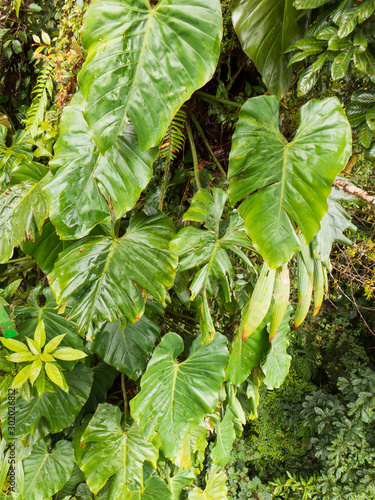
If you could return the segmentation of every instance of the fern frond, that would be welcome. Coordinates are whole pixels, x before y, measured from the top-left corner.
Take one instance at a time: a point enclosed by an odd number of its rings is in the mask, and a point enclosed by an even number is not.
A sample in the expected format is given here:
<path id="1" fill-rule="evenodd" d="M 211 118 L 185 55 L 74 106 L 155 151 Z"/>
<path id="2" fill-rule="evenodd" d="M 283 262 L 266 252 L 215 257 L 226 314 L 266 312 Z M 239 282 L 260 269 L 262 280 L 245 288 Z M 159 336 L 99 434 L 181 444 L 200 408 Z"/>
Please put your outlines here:
<path id="1" fill-rule="evenodd" d="M 166 134 L 162 143 L 160 147 L 160 156 L 165 159 L 166 163 L 169 164 L 172 160 L 176 158 L 178 153 L 180 152 L 186 139 L 183 130 L 185 125 L 186 119 L 186 112 L 182 107 L 176 114 L 169 126 Z"/>
<path id="2" fill-rule="evenodd" d="M 27 112 L 24 122 L 26 126 L 26 131 L 28 131 L 33 138 L 38 134 L 39 125 L 44 119 L 45 115 L 50 99 L 52 99 L 53 89 L 53 82 L 54 62 L 48 61 L 43 68 L 38 76 L 36 85 L 32 92 L 35 96 L 30 107 Z"/>

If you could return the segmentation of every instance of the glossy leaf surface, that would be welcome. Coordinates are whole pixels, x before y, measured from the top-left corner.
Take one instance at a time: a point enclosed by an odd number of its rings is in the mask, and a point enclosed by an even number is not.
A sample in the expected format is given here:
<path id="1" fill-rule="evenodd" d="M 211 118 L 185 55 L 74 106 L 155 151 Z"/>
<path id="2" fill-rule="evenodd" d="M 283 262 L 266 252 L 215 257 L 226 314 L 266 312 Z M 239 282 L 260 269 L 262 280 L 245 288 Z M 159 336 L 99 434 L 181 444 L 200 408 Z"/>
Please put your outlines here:
<path id="1" fill-rule="evenodd" d="M 0 262 L 7 262 L 12 256 L 14 247 L 18 245 L 27 238 L 35 238 L 36 234 L 41 232 L 42 225 L 47 216 L 47 204 L 42 189 L 49 178 L 49 174 L 45 177 L 37 180 L 24 182 L 16 185 L 3 192 L 0 196 Z"/>
<path id="2" fill-rule="evenodd" d="M 261 74 L 264 82 L 271 93 L 281 97 L 286 93 L 291 83 L 292 72 L 288 65 L 289 58 L 285 51 L 299 37 L 299 30 L 297 21 L 298 13 L 293 4 L 293 0 L 234 0 L 232 8 L 233 23 L 243 49 L 254 62 L 258 70 Z"/>
<path id="3" fill-rule="evenodd" d="M 197 487 L 192 490 L 189 494 L 189 500 L 227 500 L 227 496 L 226 477 L 225 473 L 217 466 L 213 465 L 210 470 L 207 476 L 206 481 L 206 487 L 204 491 Z"/>
<path id="4" fill-rule="evenodd" d="M 129 118 L 135 126 L 143 151 L 155 145 L 161 141 L 175 113 L 196 89 L 204 85 L 211 77 L 216 67 L 222 33 L 221 9 L 219 0 L 192 0 L 187 5 L 186 0 L 161 0 L 154 6 L 143 0 L 107 0 L 93 2 L 86 13 L 82 31 L 82 42 L 88 56 L 78 78 L 83 95 L 82 108 L 92 134 L 102 154 L 111 146 Z"/>
<path id="5" fill-rule="evenodd" d="M 139 377 L 152 350 L 156 340 L 160 332 L 160 327 L 146 316 L 144 314 L 141 319 L 135 324 L 128 323 L 125 329 L 121 328 L 120 322 L 106 324 L 96 336 L 90 348 L 110 365 L 115 367 L 119 371 L 124 373 L 134 380 Z"/>
<path id="6" fill-rule="evenodd" d="M 145 373 L 141 380 L 141 391 L 130 403 L 133 418 L 138 422 L 142 435 L 148 440 L 152 440 L 163 452 L 168 458 L 174 458 L 186 434 L 194 428 L 203 418 L 207 413 L 211 413 L 217 403 L 219 390 L 224 379 L 224 369 L 228 361 L 228 352 L 226 346 L 226 338 L 217 333 L 214 340 L 207 345 L 202 346 L 199 337 L 193 342 L 188 359 L 180 363 L 175 359 L 183 352 L 183 343 L 181 337 L 174 333 L 168 333 L 163 338 L 161 342 L 156 348 Z"/>
<path id="7" fill-rule="evenodd" d="M 257 249 L 271 268 L 278 267 L 287 262 L 301 247 L 295 228 L 296 223 L 309 243 L 320 228 L 320 222 L 328 208 L 327 200 L 335 177 L 345 165 L 351 153 L 351 128 L 339 103 L 336 98 L 329 98 L 322 101 L 311 100 L 301 108 L 301 121 L 294 139 L 289 144 L 279 130 L 279 99 L 271 96 L 262 96 L 248 100 L 243 107 L 233 139 L 228 176 L 230 181 L 229 190 L 230 201 L 234 204 L 248 196 L 238 209 L 241 216 L 244 220 L 245 228 Z"/>
<path id="8" fill-rule="evenodd" d="M 69 441 L 62 440 L 58 441 L 52 452 L 49 452 L 46 445 L 41 439 L 33 448 L 31 453 L 23 462 L 25 481 L 25 498 L 29 500 L 39 500 L 42 498 L 49 498 L 62 488 L 69 478 L 73 470 L 74 462 L 74 453 L 72 445 Z"/>
<path id="9" fill-rule="evenodd" d="M 96 224 L 120 218 L 135 205 L 143 188 L 148 184 L 152 174 L 152 164 L 157 154 L 157 148 L 142 153 L 133 127 L 130 123 L 120 132 L 113 145 L 106 152 L 105 156 L 101 155 L 91 135 L 87 124 L 83 117 L 79 102 L 81 95 L 77 94 L 70 105 L 65 108 L 62 117 L 60 135 L 55 147 L 55 155 L 51 165 L 56 174 L 44 189 L 49 207 L 49 214 L 58 234 L 64 239 L 77 239 L 87 235 Z"/>
<path id="10" fill-rule="evenodd" d="M 111 322 L 121 319 L 123 326 L 126 321 L 136 322 L 144 313 L 145 301 L 141 287 L 161 302 L 165 302 L 166 292 L 173 285 L 174 271 L 178 260 L 168 252 L 168 244 L 174 233 L 173 225 L 167 217 L 161 214 L 147 217 L 143 212 L 131 219 L 126 234 L 120 238 L 102 237 L 87 237 L 73 245 L 63 252 L 50 275 L 50 284 L 59 304 L 63 304 L 70 296 L 74 296 L 75 304 L 69 315 L 70 319 L 75 319 L 82 329 L 87 328 L 92 320 L 106 320 Z"/>
<path id="11" fill-rule="evenodd" d="M 212 462 L 217 465 L 224 467 L 228 463 L 233 444 L 236 436 L 233 423 L 235 416 L 231 410 L 227 408 L 224 416 L 220 423 L 215 426 L 216 439 L 214 445 L 212 449 L 211 456 Z"/>
<path id="12" fill-rule="evenodd" d="M 147 443 L 140 435 L 135 423 L 125 433 L 121 421 L 122 415 L 119 409 L 115 406 L 103 402 L 98 408 L 81 438 L 81 444 L 84 449 L 82 456 L 82 469 L 85 475 L 87 483 L 92 491 L 96 494 L 113 475 L 109 491 L 109 498 L 120 499 L 132 498 L 128 485 L 133 482 L 141 486 L 143 482 L 143 476 L 142 472 L 143 464 L 146 460 L 150 461 L 155 468 L 158 455 L 158 451 L 151 443 Z"/>

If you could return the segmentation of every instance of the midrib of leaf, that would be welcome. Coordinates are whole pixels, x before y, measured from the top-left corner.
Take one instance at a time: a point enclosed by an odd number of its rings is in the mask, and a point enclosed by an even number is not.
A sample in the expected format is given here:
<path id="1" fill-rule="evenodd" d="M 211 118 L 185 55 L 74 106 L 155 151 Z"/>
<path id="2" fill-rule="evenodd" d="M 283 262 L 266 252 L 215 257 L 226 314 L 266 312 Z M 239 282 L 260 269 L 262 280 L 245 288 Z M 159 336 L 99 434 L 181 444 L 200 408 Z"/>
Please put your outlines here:
<path id="1" fill-rule="evenodd" d="M 29 190 L 27 186 L 28 185 L 23 184 L 21 185 L 27 189 L 27 191 L 22 195 L 24 196 L 20 196 L 20 200 L 13 206 L 11 208 L 5 216 L 0 219 L 7 221 L 14 213 L 19 206 L 24 201 L 26 197 L 28 197 L 35 188 L 38 187 L 39 183 L 40 182 L 33 184 L 31 188 Z M 19 196 L 18 194 L 17 192 L 17 196 Z"/>
<path id="2" fill-rule="evenodd" d="M 278 215 L 277 224 L 277 232 L 279 232 L 280 222 L 281 213 L 283 209 L 283 200 L 284 196 L 286 179 L 287 167 L 287 162 L 289 154 L 289 144 L 291 143 L 286 143 L 284 147 L 283 158 L 282 177 L 280 182 L 281 186 L 280 199 Z"/>
<path id="3" fill-rule="evenodd" d="M 112 240 L 111 247 L 108 254 L 103 271 L 98 281 L 97 282 L 97 286 L 95 295 L 93 300 L 92 303 L 90 311 L 90 318 L 94 307 L 96 303 L 99 292 L 100 287 L 105 275 L 109 264 L 114 252 L 115 248 L 117 244 L 117 240 Z"/>

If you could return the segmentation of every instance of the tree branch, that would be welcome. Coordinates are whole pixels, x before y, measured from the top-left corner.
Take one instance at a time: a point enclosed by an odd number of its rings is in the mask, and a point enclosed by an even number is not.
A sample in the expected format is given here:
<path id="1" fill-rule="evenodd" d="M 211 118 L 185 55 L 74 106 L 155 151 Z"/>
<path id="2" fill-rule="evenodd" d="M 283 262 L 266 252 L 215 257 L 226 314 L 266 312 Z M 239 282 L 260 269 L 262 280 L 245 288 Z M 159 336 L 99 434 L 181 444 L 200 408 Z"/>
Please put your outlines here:
<path id="1" fill-rule="evenodd" d="M 336 187 L 341 189 L 346 192 L 355 196 L 358 198 L 363 200 L 370 205 L 372 205 L 375 209 L 375 196 L 373 196 L 368 193 L 360 188 L 357 187 L 353 185 L 348 181 L 344 181 L 336 179 L 333 184 Z"/>

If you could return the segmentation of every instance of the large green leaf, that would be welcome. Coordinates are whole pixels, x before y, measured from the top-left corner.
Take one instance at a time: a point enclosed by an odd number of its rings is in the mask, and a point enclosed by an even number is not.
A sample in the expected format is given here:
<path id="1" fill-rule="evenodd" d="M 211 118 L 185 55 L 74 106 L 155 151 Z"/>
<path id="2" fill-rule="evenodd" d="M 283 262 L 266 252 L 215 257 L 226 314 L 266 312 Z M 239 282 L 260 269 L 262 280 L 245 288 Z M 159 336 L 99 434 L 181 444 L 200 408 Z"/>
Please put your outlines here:
<path id="1" fill-rule="evenodd" d="M 244 220 L 245 228 L 258 250 L 271 268 L 276 268 L 287 262 L 301 247 L 296 231 L 296 223 L 309 244 L 320 228 L 320 222 L 328 208 L 327 200 L 335 177 L 345 165 L 351 153 L 351 129 L 344 112 L 336 98 L 329 98 L 322 101 L 311 100 L 301 108 L 301 121 L 294 138 L 289 144 L 279 129 L 279 99 L 271 96 L 261 96 L 248 100 L 243 107 L 233 139 L 229 169 L 229 195 L 233 205 L 249 195 L 239 208 L 239 212 Z"/>
<path id="2" fill-rule="evenodd" d="M 69 389 L 68 394 L 55 385 L 55 393 L 44 392 L 40 397 L 31 396 L 29 403 L 18 395 L 16 400 L 17 414 L 17 422 L 15 435 L 12 435 L 12 439 L 21 438 L 25 437 L 28 433 L 33 434 L 41 423 L 41 419 L 46 419 L 51 433 L 53 434 L 59 432 L 72 424 L 89 395 L 93 379 L 93 374 L 91 370 L 79 362 L 72 372 L 66 375 L 66 379 Z M 5 407 L 1 415 L 3 423 L 2 430 L 6 438 L 9 438 L 7 409 Z"/>
<path id="3" fill-rule="evenodd" d="M 125 432 L 121 421 L 122 415 L 118 407 L 104 403 L 100 405 L 81 438 L 81 443 L 84 448 L 82 456 L 82 469 L 85 475 L 87 483 L 92 491 L 96 494 L 113 475 L 109 491 L 109 497 L 113 500 L 124 500 L 131 499 L 132 495 L 129 489 L 129 485 L 134 482 L 140 486 L 143 482 L 143 463 L 148 459 L 155 467 L 158 456 L 158 451 L 151 443 L 147 443 L 141 436 L 135 423 Z"/>
<path id="4" fill-rule="evenodd" d="M 254 367 L 258 365 L 267 353 L 269 348 L 269 344 L 267 328 L 267 324 L 270 320 L 270 316 L 268 313 L 265 318 L 254 332 L 249 337 L 242 341 L 241 334 L 242 330 L 242 326 L 240 326 L 239 332 L 232 344 L 230 351 L 229 363 L 226 369 L 226 379 L 235 385 L 241 385 L 247 378 Z"/>
<path id="5" fill-rule="evenodd" d="M 83 94 L 82 109 L 92 134 L 101 152 L 105 152 L 113 143 L 129 118 L 133 122 L 143 151 L 156 145 L 161 141 L 174 114 L 196 89 L 202 86 L 211 78 L 217 63 L 222 33 L 221 9 L 219 0 L 167 0 L 161 0 L 153 7 L 148 0 L 105 0 L 93 2 L 86 13 L 82 31 L 82 43 L 87 52 L 86 61 L 79 75 L 79 83 Z"/>
<path id="6" fill-rule="evenodd" d="M 204 491 L 197 487 L 192 490 L 189 494 L 189 500 L 227 500 L 227 496 L 226 477 L 225 473 L 217 466 L 213 465 L 210 470 L 207 476 L 206 481 L 206 487 Z"/>
<path id="7" fill-rule="evenodd" d="M 207 439 L 207 424 L 205 420 L 203 420 L 189 432 L 188 432 L 184 438 L 176 456 L 173 460 L 173 463 L 178 466 L 179 469 L 188 470 L 203 463 L 205 456 L 205 450 L 208 444 Z"/>
<path id="8" fill-rule="evenodd" d="M 262 75 L 263 80 L 270 92 L 280 97 L 286 93 L 291 83 L 292 72 L 288 65 L 289 57 L 285 52 L 290 45 L 294 43 L 299 36 L 299 30 L 297 22 L 299 14 L 293 5 L 293 0 L 234 0 L 232 8 L 233 23 L 243 49 L 254 62 L 258 70 Z"/>
<path id="9" fill-rule="evenodd" d="M 142 190 L 148 183 L 152 174 L 152 164 L 157 154 L 157 148 L 142 153 L 133 127 L 130 123 L 123 129 L 105 156 L 101 155 L 91 135 L 87 124 L 83 117 L 79 102 L 81 95 L 77 94 L 73 100 L 71 105 L 65 108 L 61 119 L 60 135 L 55 147 L 55 156 L 51 163 L 54 170 L 58 169 L 57 173 L 44 189 L 49 207 L 49 214 L 58 234 L 64 239 L 77 239 L 87 235 L 95 225 L 102 221 L 107 222 L 114 218 L 120 218 L 135 205 Z"/>
<path id="10" fill-rule="evenodd" d="M 353 245 L 352 241 L 344 234 L 344 231 L 348 230 L 352 233 L 356 232 L 356 228 L 351 222 L 351 217 L 338 202 L 342 200 L 342 197 L 339 190 L 334 188 L 328 199 L 328 211 L 321 221 L 321 228 L 312 241 L 312 248 L 314 258 L 321 260 L 329 270 L 330 268 L 330 254 L 333 242 L 336 241 L 343 244 L 351 246 Z"/>
<path id="11" fill-rule="evenodd" d="M 216 334 L 214 340 L 207 345 L 202 346 L 199 337 L 193 342 L 188 359 L 178 364 L 176 358 L 183 352 L 183 341 L 176 333 L 167 333 L 157 347 L 144 375 L 141 380 L 141 392 L 130 402 L 133 418 L 138 422 L 142 435 L 148 440 L 152 440 L 163 452 L 169 458 L 174 458 L 186 434 L 201 421 L 207 413 L 211 413 L 217 403 L 219 390 L 224 379 L 224 369 L 228 361 L 228 352 L 226 346 L 226 338 L 220 334 Z"/>
<path id="12" fill-rule="evenodd" d="M 289 371 L 291 361 L 291 357 L 287 352 L 287 350 L 289 343 L 287 336 L 289 332 L 289 320 L 292 309 L 289 305 L 287 311 L 280 325 L 276 334 L 272 340 L 269 352 L 265 361 L 261 366 L 262 369 L 265 375 L 264 382 L 269 389 L 279 388 Z"/>
<path id="13" fill-rule="evenodd" d="M 19 184 L 15 185 L 3 192 L 0 196 L 0 262 L 7 262 L 12 256 L 14 247 L 18 245 L 27 238 L 33 239 L 37 233 L 40 233 L 43 223 L 47 216 L 47 204 L 42 189 L 48 181 L 51 175 L 47 174 L 46 176 L 34 179 L 32 178 Z"/>
<path id="14" fill-rule="evenodd" d="M 69 478 L 73 470 L 74 462 L 74 453 L 72 445 L 70 442 L 63 440 L 58 441 L 52 452 L 49 452 L 46 445 L 42 439 L 34 446 L 30 455 L 23 461 L 23 465 L 25 478 L 25 498 L 29 500 L 39 500 L 49 498 L 62 488 Z"/>
<path id="15" fill-rule="evenodd" d="M 146 362 L 154 346 L 156 340 L 160 332 L 160 327 L 144 314 L 141 319 L 135 324 L 127 324 L 126 328 L 122 329 L 119 321 L 114 323 L 107 323 L 96 336 L 90 348 L 110 365 L 125 373 L 134 380 L 137 380 L 144 368 Z"/>
<path id="16" fill-rule="evenodd" d="M 87 237 L 74 244 L 61 254 L 50 276 L 50 284 L 59 304 L 63 304 L 69 297 L 74 296 L 75 304 L 69 315 L 70 319 L 76 319 L 78 324 L 82 329 L 86 329 L 92 320 L 106 320 L 112 322 L 119 318 L 125 327 L 125 321 L 135 322 L 143 315 L 145 304 L 145 299 L 141 289 L 145 290 L 161 302 L 165 301 L 167 290 L 172 287 L 177 259 L 168 252 L 168 244 L 175 231 L 171 222 L 163 213 L 148 217 L 143 212 L 131 219 L 126 234 L 120 238 L 104 237 Z"/>
<path id="17" fill-rule="evenodd" d="M 172 492 L 172 496 L 173 500 L 180 500 L 181 496 L 182 490 L 187 487 L 191 484 L 195 477 L 194 470 L 193 469 L 189 470 L 181 470 L 176 473 L 172 478 L 168 478 L 169 485 Z"/>

